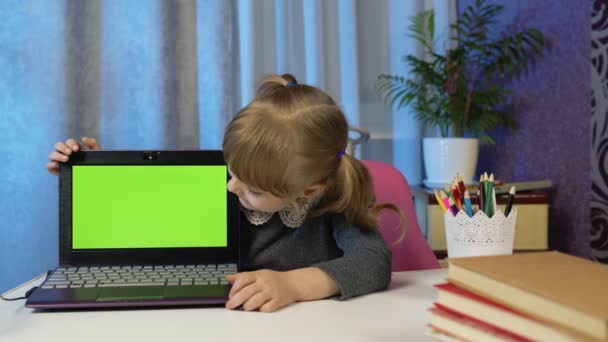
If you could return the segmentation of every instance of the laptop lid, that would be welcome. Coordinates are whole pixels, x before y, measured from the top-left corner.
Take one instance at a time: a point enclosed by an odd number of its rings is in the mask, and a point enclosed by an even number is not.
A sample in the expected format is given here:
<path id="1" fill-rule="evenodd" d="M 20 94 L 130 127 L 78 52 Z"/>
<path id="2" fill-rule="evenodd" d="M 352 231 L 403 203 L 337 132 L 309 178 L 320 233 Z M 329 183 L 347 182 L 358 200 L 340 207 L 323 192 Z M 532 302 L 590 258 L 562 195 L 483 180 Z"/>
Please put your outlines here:
<path id="1" fill-rule="evenodd" d="M 226 190 L 226 184 L 230 177 L 221 151 L 79 151 L 70 156 L 70 162 L 61 165 L 59 200 L 60 265 L 129 265 L 170 264 L 238 263 L 238 198 Z"/>

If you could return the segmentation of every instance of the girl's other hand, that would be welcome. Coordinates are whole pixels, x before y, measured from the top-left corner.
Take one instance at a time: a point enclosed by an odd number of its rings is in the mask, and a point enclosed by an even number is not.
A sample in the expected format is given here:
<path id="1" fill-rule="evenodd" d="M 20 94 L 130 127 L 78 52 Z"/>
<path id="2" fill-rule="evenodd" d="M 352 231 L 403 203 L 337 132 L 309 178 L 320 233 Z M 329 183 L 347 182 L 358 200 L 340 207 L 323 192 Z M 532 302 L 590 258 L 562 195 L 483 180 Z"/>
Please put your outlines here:
<path id="1" fill-rule="evenodd" d="M 232 284 L 232 288 L 229 294 L 229 299 L 226 304 L 226 308 L 231 309 L 235 309 L 240 306 L 247 311 L 258 310 L 262 312 L 273 312 L 298 300 L 297 299 L 296 289 L 288 272 L 282 272 L 267 270 L 261 270 L 252 272 L 245 272 L 229 275 L 225 278 Z"/>
<path id="2" fill-rule="evenodd" d="M 46 164 L 46 167 L 49 172 L 55 175 L 59 174 L 58 162 L 66 162 L 69 160 L 69 156 L 74 152 L 81 150 L 83 146 L 74 139 L 70 138 L 63 142 L 59 142 L 55 143 L 54 148 L 55 150 L 49 154 L 49 158 L 50 162 Z M 86 137 L 82 137 L 81 140 L 85 147 L 92 150 L 100 150 L 101 148 L 97 142 L 95 138 Z"/>

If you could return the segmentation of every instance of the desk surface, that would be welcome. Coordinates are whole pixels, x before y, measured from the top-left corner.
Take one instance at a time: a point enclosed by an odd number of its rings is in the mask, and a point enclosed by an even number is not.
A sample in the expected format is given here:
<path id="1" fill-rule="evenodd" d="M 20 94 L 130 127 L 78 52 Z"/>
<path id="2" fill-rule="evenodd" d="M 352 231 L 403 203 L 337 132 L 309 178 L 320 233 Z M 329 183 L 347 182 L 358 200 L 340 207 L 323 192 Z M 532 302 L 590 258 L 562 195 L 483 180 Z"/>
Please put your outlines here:
<path id="1" fill-rule="evenodd" d="M 187 338 L 219 337 L 218 341 L 309 341 L 311 336 L 317 341 L 414 341 L 429 340 L 424 336 L 430 317 L 428 309 L 438 296 L 432 285 L 442 282 L 446 277 L 446 269 L 393 273 L 393 279 L 388 290 L 345 301 L 327 300 L 297 303 L 274 313 L 235 311 L 217 308 L 156 309 L 52 312 L 40 312 L 25 308 L 23 300 L 12 302 L 0 301 L 0 341 L 123 341 L 177 341 Z M 10 297 L 20 296 L 29 288 L 40 283 L 43 278 L 39 277 L 6 294 Z"/>

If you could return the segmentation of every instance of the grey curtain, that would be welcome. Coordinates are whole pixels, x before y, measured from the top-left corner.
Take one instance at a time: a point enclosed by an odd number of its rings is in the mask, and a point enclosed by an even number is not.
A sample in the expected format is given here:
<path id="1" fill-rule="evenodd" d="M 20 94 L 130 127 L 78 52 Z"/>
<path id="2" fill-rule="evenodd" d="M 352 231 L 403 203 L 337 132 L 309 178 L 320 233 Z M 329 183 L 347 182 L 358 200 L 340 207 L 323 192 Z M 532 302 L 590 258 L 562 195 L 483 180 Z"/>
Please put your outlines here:
<path id="1" fill-rule="evenodd" d="M 0 5 L 0 170 L 3 176 L 0 182 L 0 292 L 57 265 L 57 179 L 44 171 L 47 155 L 55 141 L 85 135 L 98 137 L 105 149 L 151 149 L 220 148 L 224 126 L 229 118 L 252 98 L 255 82 L 268 73 L 293 73 L 303 82 L 319 86 L 328 91 L 343 107 L 351 123 L 371 131 L 372 139 L 361 157 L 392 162 L 415 184 L 420 180 L 420 128 L 407 112 L 394 116 L 374 90 L 375 77 L 380 73 L 403 72 L 401 58 L 405 53 L 415 51 L 416 47 L 406 35 L 407 18 L 421 9 L 432 7 L 439 11 L 437 27 L 445 27 L 454 1 L 350 0 L 1 0 Z"/>

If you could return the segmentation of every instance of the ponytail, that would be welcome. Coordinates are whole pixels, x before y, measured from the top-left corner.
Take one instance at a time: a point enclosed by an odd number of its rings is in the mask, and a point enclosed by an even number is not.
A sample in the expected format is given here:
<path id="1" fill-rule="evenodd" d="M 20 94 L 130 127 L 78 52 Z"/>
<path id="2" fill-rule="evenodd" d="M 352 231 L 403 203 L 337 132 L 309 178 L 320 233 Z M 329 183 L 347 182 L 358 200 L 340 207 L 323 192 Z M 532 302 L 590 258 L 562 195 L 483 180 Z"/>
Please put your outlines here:
<path id="1" fill-rule="evenodd" d="M 371 231 L 378 228 L 379 214 L 383 209 L 388 209 L 399 215 L 400 227 L 402 232 L 394 244 L 401 242 L 405 235 L 406 230 L 405 223 L 406 222 L 404 213 L 399 207 L 391 203 L 376 203 L 376 200 L 371 177 L 366 167 L 360 161 L 349 155 L 345 154 L 341 156 L 340 164 L 333 177 L 328 180 L 326 192 L 316 209 L 309 214 L 312 216 L 317 216 L 327 212 L 343 213 L 347 221 L 361 229 Z"/>
<path id="2" fill-rule="evenodd" d="M 276 95 L 278 90 L 298 84 L 294 76 L 290 74 L 284 74 L 282 75 L 270 75 L 264 78 L 260 83 L 256 91 L 255 99 L 260 99 L 271 96 Z"/>

